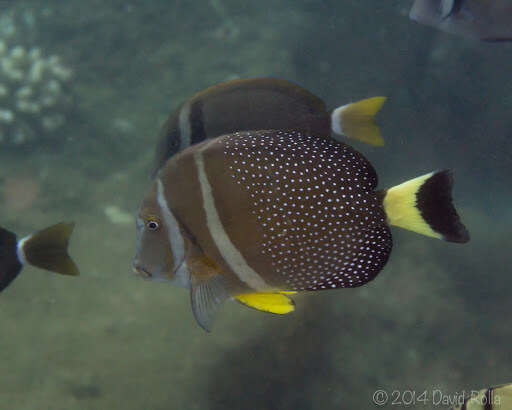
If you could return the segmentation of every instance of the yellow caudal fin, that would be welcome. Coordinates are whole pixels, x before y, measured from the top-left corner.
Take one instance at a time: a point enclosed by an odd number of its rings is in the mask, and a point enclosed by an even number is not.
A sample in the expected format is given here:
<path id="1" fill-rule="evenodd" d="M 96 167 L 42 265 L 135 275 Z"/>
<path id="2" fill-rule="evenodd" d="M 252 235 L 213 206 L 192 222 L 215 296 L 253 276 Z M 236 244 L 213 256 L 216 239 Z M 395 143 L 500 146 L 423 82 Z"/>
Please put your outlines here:
<path id="1" fill-rule="evenodd" d="M 379 129 L 374 120 L 374 116 L 379 111 L 386 100 L 386 97 L 373 97 L 339 107 L 334 110 L 331 115 L 331 127 L 334 134 L 334 138 L 338 140 L 337 135 L 344 135 L 352 139 L 358 140 L 374 146 L 383 146 L 384 142 Z"/>
<path id="2" fill-rule="evenodd" d="M 288 294 L 296 293 L 294 292 L 262 293 L 264 292 L 259 293 L 246 293 L 235 296 L 235 299 L 246 306 L 262 311 L 278 314 L 286 314 L 294 311 L 295 307 L 294 301 L 285 295 Z"/>
<path id="3" fill-rule="evenodd" d="M 461 222 L 452 202 L 453 175 L 448 169 L 424 175 L 388 189 L 382 192 L 384 209 L 388 218 L 388 222 L 393 225 L 436 238 L 452 242 L 464 243 L 469 241 L 469 233 Z"/>
<path id="4" fill-rule="evenodd" d="M 410 230 L 424 235 L 453 242 L 464 243 L 469 241 L 469 233 L 461 222 L 456 210 L 452 203 L 451 191 L 453 184 L 453 178 L 450 170 L 444 170 L 427 174 L 405 182 L 381 192 L 383 199 L 383 204 L 389 224 Z"/>

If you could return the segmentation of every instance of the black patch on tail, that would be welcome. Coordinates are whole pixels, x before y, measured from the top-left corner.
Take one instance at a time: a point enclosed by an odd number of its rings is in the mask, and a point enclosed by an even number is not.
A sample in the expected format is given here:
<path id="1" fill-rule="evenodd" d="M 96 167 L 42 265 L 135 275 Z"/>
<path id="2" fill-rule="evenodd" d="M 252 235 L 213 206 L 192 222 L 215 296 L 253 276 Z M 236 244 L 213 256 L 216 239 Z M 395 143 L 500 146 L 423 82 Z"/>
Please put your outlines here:
<path id="1" fill-rule="evenodd" d="M 432 177 L 425 181 L 416 194 L 417 202 L 417 206 L 422 216 L 432 229 L 442 235 L 445 240 L 453 242 L 463 243 L 468 242 L 470 238 L 467 230 L 461 222 L 456 210 L 452 202 L 452 196 L 453 176 L 451 170 L 444 170 L 435 173 Z"/>
<path id="2" fill-rule="evenodd" d="M 22 265 L 17 256 L 17 240 L 15 234 L 5 229 L 0 228 L 0 291 L 4 290 L 18 275 L 22 269 Z"/>

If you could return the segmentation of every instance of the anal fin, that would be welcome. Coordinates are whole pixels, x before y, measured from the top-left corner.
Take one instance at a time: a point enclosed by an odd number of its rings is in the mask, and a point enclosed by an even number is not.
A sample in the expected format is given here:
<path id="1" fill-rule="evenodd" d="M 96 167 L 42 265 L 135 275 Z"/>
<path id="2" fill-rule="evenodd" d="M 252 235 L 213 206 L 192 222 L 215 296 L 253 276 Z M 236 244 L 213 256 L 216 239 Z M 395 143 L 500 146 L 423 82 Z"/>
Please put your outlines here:
<path id="1" fill-rule="evenodd" d="M 247 293 L 236 295 L 235 299 L 246 306 L 262 311 L 277 314 L 286 314 L 295 310 L 295 303 L 286 295 L 296 293 L 294 292 L 280 292 L 274 293 L 258 292 L 256 293 Z"/>

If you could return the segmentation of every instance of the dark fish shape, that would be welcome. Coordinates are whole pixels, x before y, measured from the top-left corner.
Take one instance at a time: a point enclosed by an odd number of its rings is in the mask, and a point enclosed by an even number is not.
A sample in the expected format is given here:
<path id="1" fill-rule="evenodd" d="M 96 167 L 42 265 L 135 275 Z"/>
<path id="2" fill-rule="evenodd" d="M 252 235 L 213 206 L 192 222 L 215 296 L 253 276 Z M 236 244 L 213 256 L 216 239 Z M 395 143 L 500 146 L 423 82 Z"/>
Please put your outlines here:
<path id="1" fill-rule="evenodd" d="M 387 262 L 392 246 L 390 224 L 433 237 L 461 243 L 469 241 L 468 233 L 460 221 L 451 199 L 452 176 L 449 171 L 432 172 L 386 190 L 377 191 L 377 175 L 371 164 L 358 152 L 344 143 L 300 132 L 268 130 L 232 133 L 192 146 L 170 159 L 156 176 L 139 209 L 137 217 L 137 246 L 132 266 L 135 272 L 148 279 L 170 281 L 190 289 L 191 304 L 197 322 L 206 330 L 210 330 L 216 309 L 227 299 L 233 298 L 246 305 L 261 310 L 280 314 L 292 311 L 295 307 L 287 294 L 296 292 L 361 286 L 375 278 Z"/>
<path id="2" fill-rule="evenodd" d="M 74 276 L 79 275 L 78 269 L 68 254 L 67 250 L 69 239 L 74 227 L 74 223 L 60 223 L 29 235 L 23 238 L 18 241 L 15 234 L 5 229 L 0 227 L 0 291 L 4 290 L 18 275 L 21 272 L 23 265 L 27 264 L 65 275 L 69 275 Z"/>
<path id="3" fill-rule="evenodd" d="M 184 149 L 203 140 L 238 131 L 261 129 L 299 130 L 323 137 L 332 135 L 336 140 L 342 135 L 374 145 L 379 146 L 385 144 L 373 118 L 385 101 L 385 97 L 374 97 L 338 107 L 332 111 L 328 111 L 323 101 L 305 89 L 289 81 L 270 78 L 254 78 L 234 80 L 212 86 L 194 95 L 172 113 L 162 128 L 156 150 L 154 176 L 170 157 Z"/>
<path id="4" fill-rule="evenodd" d="M 469 397 L 464 398 L 463 402 L 456 406 L 451 408 L 450 410 L 512 410 L 512 383 L 492 387 L 478 391 L 473 391 Z"/>
<path id="5" fill-rule="evenodd" d="M 512 41 L 512 0 L 416 0 L 410 11 L 410 18 L 422 24 L 428 25 L 449 33 L 479 39 L 485 41 Z"/>

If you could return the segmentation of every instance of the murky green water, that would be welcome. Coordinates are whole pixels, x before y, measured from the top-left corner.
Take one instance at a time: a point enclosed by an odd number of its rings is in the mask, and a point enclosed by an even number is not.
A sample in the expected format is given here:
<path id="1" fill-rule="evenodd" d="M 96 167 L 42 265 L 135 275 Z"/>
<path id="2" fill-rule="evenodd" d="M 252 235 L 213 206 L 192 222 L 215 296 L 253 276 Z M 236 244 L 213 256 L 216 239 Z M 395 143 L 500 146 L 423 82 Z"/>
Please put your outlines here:
<path id="1" fill-rule="evenodd" d="M 60 92 L 61 102 L 47 115 L 62 114 L 66 121 L 53 131 L 27 131 L 27 138 L 16 145 L 6 137 L 0 146 L 1 225 L 22 235 L 62 220 L 77 221 L 70 251 L 82 271 L 79 278 L 65 278 L 28 267 L 0 296 L 0 409 L 16 410 L 35 409 L 371 409 L 373 392 L 383 388 L 400 408 L 425 391 L 428 399 L 408 408 L 446 408 L 432 399 L 512 381 L 510 303 L 510 176 L 512 172 L 512 44 L 486 44 L 443 34 L 410 22 L 406 15 L 412 1 L 334 1 L 254 2 L 227 0 L 193 1 L 29 1 L 0 3 L 0 39 L 9 47 L 39 48 L 43 57 L 54 55 L 73 73 Z M 226 79 L 271 75 L 297 82 L 324 99 L 330 107 L 378 94 L 390 97 L 378 118 L 387 143 L 383 149 L 354 144 L 375 165 L 383 188 L 435 169 L 452 168 L 456 174 L 455 201 L 473 239 L 461 247 L 395 229 L 392 258 L 376 280 L 363 287 L 297 296 L 297 312 L 285 317 L 270 316 L 229 302 L 221 311 L 213 333 L 207 334 L 194 323 L 187 291 L 166 284 L 141 281 L 130 272 L 136 227 L 126 216 L 133 215 L 147 187 L 157 132 L 168 114 L 193 92 Z"/>

